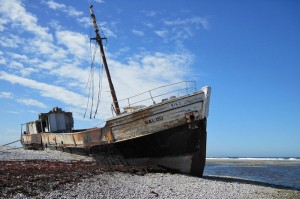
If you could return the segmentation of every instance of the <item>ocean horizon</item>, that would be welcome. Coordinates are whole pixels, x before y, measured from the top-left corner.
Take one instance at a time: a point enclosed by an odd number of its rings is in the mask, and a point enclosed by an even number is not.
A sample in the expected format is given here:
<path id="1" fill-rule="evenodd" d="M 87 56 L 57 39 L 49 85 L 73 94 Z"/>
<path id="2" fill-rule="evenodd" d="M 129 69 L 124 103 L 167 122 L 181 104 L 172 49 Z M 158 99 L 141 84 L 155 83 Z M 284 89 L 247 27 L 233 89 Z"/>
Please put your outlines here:
<path id="1" fill-rule="evenodd" d="M 267 161 L 269 160 L 274 161 L 278 160 L 279 161 L 284 160 L 282 161 L 286 160 L 295 161 L 300 161 L 300 157 L 266 157 L 268 156 L 264 157 L 234 157 L 236 156 L 230 157 L 230 156 L 228 157 L 224 156 L 226 157 L 219 156 L 221 157 L 209 157 L 205 158 L 208 160 L 221 159 L 226 159 L 231 160 L 229 159 L 236 160 L 234 159 L 243 160 L 260 160 L 264 161 L 263 160 Z"/>

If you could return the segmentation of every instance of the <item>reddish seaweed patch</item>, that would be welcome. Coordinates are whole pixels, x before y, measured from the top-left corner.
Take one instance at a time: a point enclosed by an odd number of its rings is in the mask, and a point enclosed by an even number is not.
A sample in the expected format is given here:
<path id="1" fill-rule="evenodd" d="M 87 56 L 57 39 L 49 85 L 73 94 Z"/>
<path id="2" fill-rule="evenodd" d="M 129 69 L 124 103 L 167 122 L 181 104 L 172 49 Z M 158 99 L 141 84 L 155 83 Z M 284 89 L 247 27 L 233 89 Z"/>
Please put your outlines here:
<path id="1" fill-rule="evenodd" d="M 80 161 L 74 162 L 60 162 L 56 161 L 34 160 L 27 161 L 0 161 L 0 197 L 11 197 L 19 193 L 21 193 L 27 196 L 35 196 L 42 192 L 47 192 L 58 189 L 63 185 L 69 183 L 77 183 L 82 180 L 91 176 L 101 174 L 104 172 L 112 172 L 117 171 L 139 175 L 143 175 L 147 173 L 164 173 L 168 172 L 166 169 L 154 166 L 141 167 L 123 166 L 106 166 L 100 165 L 94 162 L 84 162 Z"/>

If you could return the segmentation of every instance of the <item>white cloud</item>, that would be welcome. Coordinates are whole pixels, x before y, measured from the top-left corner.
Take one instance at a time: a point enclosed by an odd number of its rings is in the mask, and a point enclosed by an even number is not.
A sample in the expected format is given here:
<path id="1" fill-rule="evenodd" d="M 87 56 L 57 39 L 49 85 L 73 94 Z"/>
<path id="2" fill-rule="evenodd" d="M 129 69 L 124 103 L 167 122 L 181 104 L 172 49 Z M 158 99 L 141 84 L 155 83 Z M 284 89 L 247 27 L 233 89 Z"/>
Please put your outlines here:
<path id="1" fill-rule="evenodd" d="M 144 25 L 150 28 L 153 28 L 154 26 L 152 23 L 148 22 L 143 22 Z"/>
<path id="2" fill-rule="evenodd" d="M 76 10 L 74 7 L 70 6 L 69 5 L 67 12 L 69 16 L 71 16 L 78 17 L 83 15 L 83 12 Z"/>
<path id="3" fill-rule="evenodd" d="M 38 72 L 39 70 L 35 68 L 27 67 L 23 67 L 25 66 L 21 63 L 16 61 L 11 61 L 8 65 L 9 68 L 14 69 L 12 70 L 16 72 L 14 73 L 18 73 L 22 75 L 20 76 L 26 77 L 24 76 L 29 76 L 30 74 L 34 72 Z"/>
<path id="4" fill-rule="evenodd" d="M 51 19 L 53 20 L 50 20 L 49 24 L 51 28 L 55 29 L 56 30 L 61 30 L 62 28 L 61 23 L 60 25 L 59 21 L 55 20 Z"/>
<path id="5" fill-rule="evenodd" d="M 206 18 L 196 17 L 192 17 L 190 18 L 171 20 L 165 20 L 163 21 L 164 27 L 164 29 L 154 31 L 154 33 L 160 37 L 164 38 L 165 43 L 166 42 L 173 42 L 175 41 L 177 45 L 181 46 L 184 39 L 188 39 L 192 37 L 194 35 L 195 31 L 201 27 L 207 30 L 209 29 L 209 27 L 208 22 Z"/>
<path id="6" fill-rule="evenodd" d="M 59 44 L 62 44 L 67 47 L 69 53 L 77 57 L 85 58 L 89 55 L 87 53 L 89 52 L 88 47 L 89 40 L 87 36 L 76 32 L 68 31 L 57 31 L 56 34 L 56 38 Z"/>
<path id="7" fill-rule="evenodd" d="M 74 31 L 71 31 L 61 26 L 57 26 L 58 22 L 52 20 L 52 25 L 59 28 L 53 28 L 55 32 L 53 39 L 46 39 L 41 38 L 41 33 L 34 31 L 36 27 L 42 28 L 45 34 L 48 34 L 48 29 L 38 25 L 38 19 L 32 14 L 27 12 L 20 1 L 12 0 L 12 2 L 19 3 L 22 8 L 20 11 L 30 19 L 25 22 L 34 28 L 24 28 L 23 31 L 34 33 L 34 37 L 26 37 L 18 43 L 11 43 L 9 46 L 18 47 L 22 50 L 15 53 L 4 51 L 0 55 L 0 63 L 10 59 L 10 66 L 18 69 L 11 74 L 0 70 L 0 79 L 14 84 L 18 84 L 31 90 L 37 91 L 40 96 L 53 99 L 63 103 L 68 110 L 75 110 L 77 115 L 82 115 L 86 106 L 87 100 L 85 96 L 88 91 L 84 91 L 89 75 L 90 59 L 89 50 L 89 40 L 88 36 Z M 121 99 L 164 84 L 180 81 L 190 73 L 188 69 L 193 60 L 193 56 L 186 52 L 163 53 L 163 52 L 148 53 L 144 51 L 127 58 L 127 62 L 114 59 L 117 53 L 107 57 L 116 91 L 119 99 Z M 104 74 L 101 104 L 99 110 L 102 120 L 112 115 L 110 107 L 111 101 L 107 81 Z M 51 9 L 63 12 L 82 22 L 90 20 L 89 18 L 81 16 L 81 12 L 54 1 L 48 1 L 47 4 Z M 110 23 L 103 22 L 99 24 L 107 37 L 116 37 L 109 27 L 115 27 Z M 167 29 L 163 29 L 155 32 L 158 36 L 165 37 L 172 33 Z M 98 91 L 99 79 L 95 78 L 94 100 L 96 100 Z M 35 101 L 20 97 L 24 101 L 18 101 L 21 103 L 34 104 Z M 144 32 L 133 29 L 133 34 L 143 36 Z M 13 35 L 6 35 L 5 37 L 14 40 Z M 119 51 L 128 51 L 128 47 Z M 39 104 L 38 107 L 42 107 L 46 104 Z M 26 78 L 31 74 L 32 79 Z M 5 54 L 7 59 L 3 59 Z M 96 101 L 93 102 L 95 107 Z M 0 36 L 0 40 L 4 37 Z"/>
<path id="8" fill-rule="evenodd" d="M 158 30 L 153 32 L 155 33 L 155 34 L 163 38 L 166 38 L 168 34 L 168 31 L 166 30 Z"/>
<path id="9" fill-rule="evenodd" d="M 8 63 L 5 61 L 7 60 L 2 57 L 0 57 L 0 64 L 6 65 L 4 64 Z"/>
<path id="10" fill-rule="evenodd" d="M 88 80 L 89 72 L 89 68 L 88 66 L 83 69 L 79 67 L 75 66 L 77 65 L 73 63 L 68 64 L 66 63 L 51 71 L 50 73 L 61 79 L 60 81 L 63 82 L 65 82 L 73 87 L 77 85 L 77 88 L 81 88 L 80 89 L 84 88 L 84 87 Z"/>
<path id="11" fill-rule="evenodd" d="M 24 7 L 21 1 L 19 0 L 12 0 L 8 1 L 4 0 L 0 0 L 0 12 L 11 24 L 12 22 L 12 26 L 20 31 L 20 30 L 24 30 L 29 32 L 35 35 L 35 36 L 43 38 L 44 40 L 48 40 L 50 41 L 53 39 L 51 34 L 48 33 L 48 28 L 43 27 L 38 25 L 37 24 L 38 19 L 32 14 L 27 12 Z"/>
<path id="12" fill-rule="evenodd" d="M 7 35 L 1 35 L 0 38 L 0 45 L 4 47 L 14 48 L 18 48 L 20 45 L 21 44 L 22 44 L 24 39 L 21 38 L 15 35 L 9 34 Z"/>
<path id="13" fill-rule="evenodd" d="M 132 30 L 133 34 L 134 34 L 138 36 L 144 36 L 144 32 L 142 31 L 136 30 L 134 29 Z"/>
<path id="14" fill-rule="evenodd" d="M 28 57 L 27 56 L 23 54 L 13 53 L 9 53 L 12 59 L 27 60 L 28 60 Z"/>
<path id="15" fill-rule="evenodd" d="M 18 102 L 22 104 L 30 106 L 34 106 L 42 108 L 46 108 L 47 106 L 43 103 L 39 101 L 33 99 L 25 98 L 21 99 L 23 98 L 14 98 L 12 93 L 10 92 L 0 92 L 0 98 L 13 99 L 14 99 Z"/>
<path id="16" fill-rule="evenodd" d="M 94 0 L 95 2 L 100 3 L 104 3 L 104 0 Z"/>
<path id="17" fill-rule="evenodd" d="M 78 21 L 81 26 L 86 27 L 90 27 L 91 25 L 91 21 L 90 17 L 85 16 L 83 12 L 78 10 L 71 6 L 67 6 L 63 4 L 60 4 L 52 0 L 45 3 L 49 6 L 48 7 L 54 10 L 58 10 L 74 18 Z M 109 28 L 106 22 L 102 22 L 97 24 L 100 26 L 104 33 L 105 31 L 106 36 L 112 37 L 116 37 L 115 33 Z M 55 29 L 60 30 L 61 28 L 61 27 L 57 22 L 53 22 L 52 20 L 52 27 L 54 24 L 57 28 Z"/>
<path id="18" fill-rule="evenodd" d="M 44 69 L 50 70 L 56 67 L 57 65 L 57 63 L 53 61 L 44 61 L 40 63 L 38 67 Z"/>
<path id="19" fill-rule="evenodd" d="M 59 59 L 63 60 L 67 58 L 67 56 L 68 52 L 61 47 L 51 42 L 42 40 L 43 39 L 28 39 L 28 40 L 31 45 L 29 45 L 23 46 L 24 50 L 27 54 L 31 54 L 35 56 L 36 57 L 42 56 L 46 58 L 51 60 L 52 59 L 56 60 Z"/>
<path id="20" fill-rule="evenodd" d="M 49 8 L 56 10 L 57 9 L 63 9 L 67 7 L 63 4 L 60 4 L 56 2 L 52 1 L 49 1 L 45 3 L 49 6 Z"/>
<path id="21" fill-rule="evenodd" d="M 65 4 L 61 4 L 56 2 L 52 0 L 49 1 L 45 3 L 49 6 L 48 7 L 54 10 L 59 10 L 67 14 L 72 17 L 76 17 L 83 16 L 83 12 L 76 10 L 74 7 L 70 6 L 66 6 Z"/>
<path id="22" fill-rule="evenodd" d="M 1 50 L 0 53 L 0 64 L 1 64 L 5 65 L 7 62 L 3 52 Z"/>
<path id="23" fill-rule="evenodd" d="M 10 62 L 9 66 L 8 64 L 9 68 L 16 69 L 20 69 L 24 68 L 24 65 L 22 63 L 15 61 L 11 61 L 13 62 Z"/>
<path id="24" fill-rule="evenodd" d="M 34 106 L 42 108 L 46 108 L 47 106 L 43 103 L 39 101 L 32 99 L 28 99 L 29 98 L 25 99 L 17 99 L 17 103 L 18 102 L 22 104 L 30 106 Z"/>
<path id="25" fill-rule="evenodd" d="M 49 1 L 45 3 L 49 6 L 48 7 L 54 10 L 58 10 L 62 12 L 67 14 L 67 15 L 76 19 L 82 26 L 87 27 L 90 25 L 90 18 L 88 17 L 84 17 L 84 13 L 71 6 L 66 6 L 65 4 L 61 4 L 56 2 L 52 0 Z M 61 26 L 56 22 L 52 22 L 52 25 L 54 25 L 58 28 L 56 29 L 61 29 Z"/>
<path id="26" fill-rule="evenodd" d="M 201 25 L 204 29 L 208 29 L 208 22 L 206 18 L 198 17 L 194 17 L 190 18 L 184 19 L 168 20 L 165 20 L 164 23 L 165 25 L 172 26 L 189 25 Z"/>
<path id="27" fill-rule="evenodd" d="M 0 98 L 5 98 L 9 99 L 13 98 L 13 96 L 11 92 L 0 92 Z"/>
<path id="28" fill-rule="evenodd" d="M 0 19 L 0 31 L 3 31 L 5 28 L 4 24 L 5 25 L 6 25 L 8 21 L 7 19 L 1 18 Z"/>
<path id="29" fill-rule="evenodd" d="M 153 17 L 157 15 L 157 12 L 153 11 L 149 11 L 143 10 L 140 12 L 142 13 L 149 17 Z"/>
<path id="30" fill-rule="evenodd" d="M 86 99 L 82 96 L 81 95 L 68 90 L 62 87 L 49 84 L 40 82 L 30 79 L 21 77 L 7 73 L 3 71 L 0 71 L 0 79 L 16 84 L 16 83 L 29 88 L 37 90 L 40 94 L 41 96 L 51 98 L 62 102 L 68 105 L 76 106 L 80 107 L 84 107 L 85 101 Z"/>
<path id="31" fill-rule="evenodd" d="M 139 93 L 149 90 L 162 85 L 176 82 L 181 81 L 190 73 L 189 68 L 193 61 L 193 56 L 187 52 L 177 53 L 165 53 L 157 52 L 152 54 L 137 55 L 129 59 L 128 63 L 122 63 L 118 61 L 114 60 L 108 60 L 111 67 L 112 77 L 115 83 L 115 87 L 118 95 L 120 99 L 132 96 Z"/>
<path id="32" fill-rule="evenodd" d="M 30 75 L 30 74 L 34 72 L 37 73 L 39 70 L 35 68 L 27 67 L 28 68 L 24 68 L 19 71 L 22 77 L 26 77 Z"/>
<path id="33" fill-rule="evenodd" d="M 105 36 L 110 37 L 117 37 L 115 33 L 109 28 L 108 29 L 108 24 L 105 22 L 100 22 L 99 24 L 98 22 L 99 28 L 100 26 L 102 30 L 105 34 Z"/>
<path id="34" fill-rule="evenodd" d="M 88 28 L 86 27 L 91 27 L 92 26 L 91 23 L 92 25 L 90 17 L 80 17 L 78 18 L 77 19 L 77 20 L 80 24 L 82 26 Z"/>

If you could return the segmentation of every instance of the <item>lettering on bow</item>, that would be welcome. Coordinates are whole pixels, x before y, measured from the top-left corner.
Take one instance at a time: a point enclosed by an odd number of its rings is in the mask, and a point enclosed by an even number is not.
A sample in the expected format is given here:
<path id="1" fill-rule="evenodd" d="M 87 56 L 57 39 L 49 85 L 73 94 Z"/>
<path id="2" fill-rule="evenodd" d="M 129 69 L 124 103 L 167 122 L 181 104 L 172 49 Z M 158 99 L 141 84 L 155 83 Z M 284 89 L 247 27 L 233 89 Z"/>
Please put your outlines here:
<path id="1" fill-rule="evenodd" d="M 145 121 L 145 124 L 149 124 L 161 121 L 163 120 L 163 116 L 158 116 L 160 117 L 153 118 Z"/>

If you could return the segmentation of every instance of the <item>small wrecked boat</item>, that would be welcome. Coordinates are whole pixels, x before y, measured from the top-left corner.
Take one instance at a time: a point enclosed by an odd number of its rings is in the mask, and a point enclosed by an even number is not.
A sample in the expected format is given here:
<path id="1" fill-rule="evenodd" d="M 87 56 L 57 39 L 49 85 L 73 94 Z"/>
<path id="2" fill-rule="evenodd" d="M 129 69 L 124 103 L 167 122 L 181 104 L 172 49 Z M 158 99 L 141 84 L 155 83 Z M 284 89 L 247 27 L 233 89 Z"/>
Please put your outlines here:
<path id="1" fill-rule="evenodd" d="M 37 120 L 25 124 L 26 128 L 21 135 L 21 144 L 25 149 L 42 150 L 55 150 L 78 155 L 90 156 L 101 164 L 108 165 L 156 165 L 165 167 L 196 176 L 202 176 L 206 159 L 206 140 L 207 134 L 206 130 L 211 88 L 206 86 L 197 91 L 195 84 L 192 88 L 193 92 L 188 92 L 191 88 L 188 81 L 163 86 L 146 92 L 141 94 L 149 93 L 149 97 L 137 102 L 142 102 L 148 100 L 152 101 L 152 105 L 144 106 L 130 101 L 139 94 L 127 99 L 128 103 L 121 113 L 121 111 L 110 75 L 102 43 L 103 38 L 100 36 L 95 16 L 91 5 L 90 10 L 91 16 L 95 30 L 96 38 L 92 38 L 99 44 L 102 60 L 107 76 L 112 97 L 113 105 L 115 116 L 107 120 L 104 126 L 100 128 L 80 129 L 74 129 L 74 122 L 72 113 L 63 111 L 61 108 L 55 107 L 47 113 L 40 113 Z M 170 90 L 166 88 L 183 83 L 187 86 L 184 89 Z M 162 99 L 159 103 L 155 102 L 159 97 L 170 95 L 175 92 L 177 95 Z M 165 92 L 153 96 L 153 91 L 161 90 Z M 182 90 L 187 93 L 182 95 L 177 94 Z"/>

